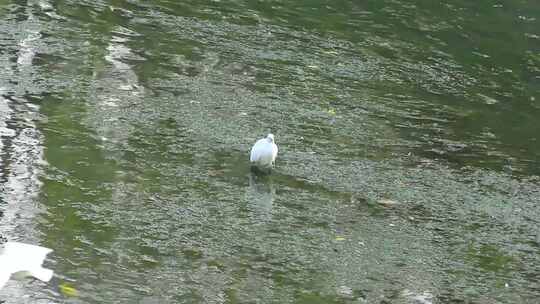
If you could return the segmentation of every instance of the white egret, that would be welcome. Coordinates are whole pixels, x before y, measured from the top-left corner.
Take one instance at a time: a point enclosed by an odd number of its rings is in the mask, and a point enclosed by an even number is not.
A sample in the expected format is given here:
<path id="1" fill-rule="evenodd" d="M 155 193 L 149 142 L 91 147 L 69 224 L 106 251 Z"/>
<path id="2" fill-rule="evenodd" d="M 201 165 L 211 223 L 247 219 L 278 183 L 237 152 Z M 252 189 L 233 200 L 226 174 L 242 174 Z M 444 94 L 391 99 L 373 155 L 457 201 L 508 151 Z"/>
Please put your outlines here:
<path id="1" fill-rule="evenodd" d="M 42 267 L 42 264 L 47 254 L 53 251 L 51 249 L 39 246 L 15 242 L 7 242 L 4 244 L 0 244 L 0 289 L 2 289 L 9 279 L 13 276 L 14 279 L 21 279 L 25 277 L 31 276 L 45 282 L 49 281 L 53 275 L 53 271 Z"/>
<path id="2" fill-rule="evenodd" d="M 256 167 L 260 169 L 267 170 L 271 169 L 274 165 L 276 157 L 278 152 L 278 148 L 274 141 L 274 134 L 268 134 L 265 138 L 259 139 L 254 145 L 251 150 L 250 159 L 251 164 Z"/>

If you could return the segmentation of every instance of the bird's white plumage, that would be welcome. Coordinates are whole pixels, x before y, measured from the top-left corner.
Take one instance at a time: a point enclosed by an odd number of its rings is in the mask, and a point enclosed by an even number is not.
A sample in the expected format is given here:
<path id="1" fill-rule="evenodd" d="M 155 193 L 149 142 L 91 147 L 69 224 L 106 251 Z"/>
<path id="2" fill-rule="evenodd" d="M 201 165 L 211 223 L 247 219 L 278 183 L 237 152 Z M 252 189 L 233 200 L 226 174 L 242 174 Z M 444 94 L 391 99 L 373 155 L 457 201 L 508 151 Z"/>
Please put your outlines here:
<path id="1" fill-rule="evenodd" d="M 274 164 L 278 152 L 278 148 L 274 141 L 274 137 L 272 134 L 268 134 L 265 138 L 259 139 L 254 145 L 251 150 L 250 161 L 252 164 L 262 168 L 271 168 Z"/>
<path id="2" fill-rule="evenodd" d="M 42 264 L 47 254 L 53 251 L 51 249 L 39 246 L 15 242 L 8 242 L 0 246 L 0 290 L 12 276 L 17 279 L 23 278 L 29 276 L 34 277 L 42 281 L 49 281 L 53 275 L 53 271 L 42 267 Z"/>

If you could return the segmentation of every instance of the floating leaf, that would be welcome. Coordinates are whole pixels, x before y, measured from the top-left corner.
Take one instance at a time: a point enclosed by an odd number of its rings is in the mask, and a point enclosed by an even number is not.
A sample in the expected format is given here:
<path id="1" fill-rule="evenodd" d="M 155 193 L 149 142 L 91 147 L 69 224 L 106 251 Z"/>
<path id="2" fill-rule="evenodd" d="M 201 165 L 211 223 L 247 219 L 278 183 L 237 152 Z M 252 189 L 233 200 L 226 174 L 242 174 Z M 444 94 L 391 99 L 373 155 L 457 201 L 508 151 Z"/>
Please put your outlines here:
<path id="1" fill-rule="evenodd" d="M 378 200 L 378 203 L 383 206 L 388 207 L 393 207 L 399 205 L 399 202 L 393 200 L 387 199 L 382 199 Z"/>
<path id="2" fill-rule="evenodd" d="M 59 285 L 59 288 L 62 294 L 67 297 L 76 297 L 78 296 L 78 292 L 75 288 L 71 286 L 67 283 L 63 283 Z"/>
<path id="3" fill-rule="evenodd" d="M 334 239 L 337 241 L 343 241 L 346 239 L 343 237 L 339 236 Z"/>
<path id="4" fill-rule="evenodd" d="M 331 115 L 336 115 L 336 112 L 334 108 L 330 108 L 326 111 Z"/>

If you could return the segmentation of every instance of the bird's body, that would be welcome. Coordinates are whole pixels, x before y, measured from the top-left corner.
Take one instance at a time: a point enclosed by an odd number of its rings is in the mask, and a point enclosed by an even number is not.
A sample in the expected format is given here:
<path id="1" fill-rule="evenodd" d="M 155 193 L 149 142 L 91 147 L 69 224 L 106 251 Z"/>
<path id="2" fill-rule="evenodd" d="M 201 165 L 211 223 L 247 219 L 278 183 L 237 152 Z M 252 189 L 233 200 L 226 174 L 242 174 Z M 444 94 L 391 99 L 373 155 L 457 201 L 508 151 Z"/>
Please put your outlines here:
<path id="1" fill-rule="evenodd" d="M 254 145 L 251 150 L 250 157 L 250 161 L 252 165 L 260 169 L 271 169 L 274 165 L 276 157 L 278 152 L 278 148 L 274 141 L 274 137 L 273 134 L 268 134 L 265 138 L 259 139 Z"/>
<path id="2" fill-rule="evenodd" d="M 17 279 L 23 278 L 29 276 L 34 277 L 42 281 L 49 281 L 53 275 L 53 271 L 42 267 L 42 264 L 47 254 L 53 251 L 49 248 L 16 242 L 7 242 L 7 243 L 0 245 L 0 290 L 12 276 Z"/>

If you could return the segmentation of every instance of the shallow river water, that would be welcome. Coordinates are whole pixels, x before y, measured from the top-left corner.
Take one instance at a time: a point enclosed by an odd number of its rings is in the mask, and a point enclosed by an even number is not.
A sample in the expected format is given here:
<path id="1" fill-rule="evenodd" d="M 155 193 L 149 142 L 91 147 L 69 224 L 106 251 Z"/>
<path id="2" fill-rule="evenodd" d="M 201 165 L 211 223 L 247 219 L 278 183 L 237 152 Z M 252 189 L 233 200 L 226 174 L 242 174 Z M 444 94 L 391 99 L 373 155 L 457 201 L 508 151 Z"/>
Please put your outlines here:
<path id="1" fill-rule="evenodd" d="M 0 233 L 9 239 L 38 244 L 54 249 L 44 264 L 56 272 L 52 282 L 12 281 L 0 292 L 0 300 L 10 303 L 534 303 L 540 302 L 540 2 L 520 0 L 483 1 L 383 0 L 349 1 L 143 0 L 0 0 Z M 275 171 L 269 176 L 256 176 L 249 171 L 248 156 L 252 143 L 269 132 L 274 133 L 280 150 Z"/>

